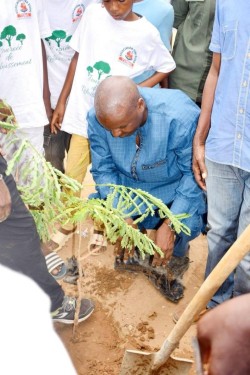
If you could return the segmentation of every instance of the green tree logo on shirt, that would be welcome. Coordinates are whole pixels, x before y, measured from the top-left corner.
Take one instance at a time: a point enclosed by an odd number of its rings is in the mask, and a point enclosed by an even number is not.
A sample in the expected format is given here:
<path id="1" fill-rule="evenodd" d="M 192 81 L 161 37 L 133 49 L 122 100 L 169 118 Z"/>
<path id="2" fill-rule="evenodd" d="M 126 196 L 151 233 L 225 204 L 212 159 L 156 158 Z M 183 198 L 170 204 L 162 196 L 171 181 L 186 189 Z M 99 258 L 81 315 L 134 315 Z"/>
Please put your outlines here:
<path id="1" fill-rule="evenodd" d="M 20 41 L 21 45 L 23 45 L 23 40 L 27 38 L 26 37 L 25 34 L 19 34 L 16 36 L 16 35 L 17 33 L 16 29 L 14 26 L 10 25 L 7 25 L 2 31 L 0 35 L 0 39 L 2 40 L 6 40 L 8 44 L 9 47 L 11 47 L 12 43 L 12 41 L 15 36 L 17 41 Z M 4 44 L 1 42 L 2 43 L 0 46 Z"/>
<path id="2" fill-rule="evenodd" d="M 72 36 L 72 35 L 67 36 L 66 32 L 63 30 L 55 30 L 51 33 L 53 34 L 49 37 L 45 38 L 45 41 L 49 43 L 49 45 L 51 44 L 50 41 L 52 40 L 56 42 L 58 48 L 62 47 L 61 46 L 61 43 L 64 39 L 67 43 L 71 40 Z"/>
<path id="3" fill-rule="evenodd" d="M 104 74 L 109 74 L 111 70 L 111 68 L 109 64 L 105 62 L 101 61 L 97 61 L 93 66 L 94 67 L 90 66 L 87 67 L 88 75 L 90 76 L 94 73 L 94 69 L 96 69 L 98 74 L 98 80 L 100 80 L 101 76 Z"/>
<path id="4" fill-rule="evenodd" d="M 16 40 L 20 42 L 22 46 L 23 44 L 23 42 L 26 38 L 25 34 L 21 33 L 22 34 L 18 34 L 16 38 Z"/>
<path id="5" fill-rule="evenodd" d="M 15 35 L 16 37 L 16 30 L 14 26 L 10 25 L 8 26 L 6 26 L 1 33 L 1 38 L 2 40 L 6 40 L 10 48 L 12 40 Z"/>

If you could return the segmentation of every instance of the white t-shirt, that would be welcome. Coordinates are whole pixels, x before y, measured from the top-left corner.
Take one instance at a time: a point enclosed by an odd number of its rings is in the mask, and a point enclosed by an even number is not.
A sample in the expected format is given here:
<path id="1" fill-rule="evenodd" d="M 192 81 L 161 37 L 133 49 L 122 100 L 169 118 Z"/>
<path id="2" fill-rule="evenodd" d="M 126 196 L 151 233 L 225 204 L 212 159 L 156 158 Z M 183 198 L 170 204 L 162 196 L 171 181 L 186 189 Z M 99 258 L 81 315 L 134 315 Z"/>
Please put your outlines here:
<path id="1" fill-rule="evenodd" d="M 76 29 L 83 14 L 87 6 L 92 3 L 95 3 L 99 0 L 45 0 L 46 10 L 49 19 L 50 27 L 52 32 L 50 36 L 45 39 L 45 45 L 47 57 L 48 67 L 49 83 L 51 95 L 51 105 L 53 109 L 55 108 L 67 74 L 68 68 L 75 51 L 70 47 L 69 43 L 73 34 Z"/>
<path id="2" fill-rule="evenodd" d="M 51 34 L 50 31 L 48 20 L 44 10 L 43 0 L 1 0 L 1 4 L 2 10 L 0 20 L 0 30 L 1 34 L 0 45 L 0 86 L 1 98 L 6 100 L 12 107 L 20 127 L 23 128 L 40 127 L 46 125 L 48 121 L 43 101 L 43 69 L 42 58 L 41 39 Z"/>
<path id="3" fill-rule="evenodd" d="M 76 375 L 76 371 L 64 346 L 54 329 L 51 316 L 49 311 L 50 307 L 50 302 L 48 296 L 29 278 L 0 265 L 0 273 L 1 295 L 2 303 L 0 311 L 0 330 L 1 334 L 0 347 L 1 358 L 0 365 L 0 374 L 5 375 L 42 375 L 59 374 Z"/>
<path id="4" fill-rule="evenodd" d="M 112 18 L 106 10 L 99 4 L 93 4 L 87 8 L 77 29 L 70 43 L 73 49 L 79 53 L 78 61 L 71 91 L 62 126 L 63 130 L 69 133 L 76 134 L 87 137 L 87 123 L 86 118 L 88 110 L 93 106 L 94 97 L 97 86 L 102 80 L 111 75 L 123 75 L 133 78 L 139 75 L 145 71 L 153 69 L 154 71 L 167 73 L 175 68 L 175 63 L 169 52 L 161 40 L 159 33 L 155 27 L 143 17 L 135 21 L 130 22 L 126 21 L 118 21 Z"/>

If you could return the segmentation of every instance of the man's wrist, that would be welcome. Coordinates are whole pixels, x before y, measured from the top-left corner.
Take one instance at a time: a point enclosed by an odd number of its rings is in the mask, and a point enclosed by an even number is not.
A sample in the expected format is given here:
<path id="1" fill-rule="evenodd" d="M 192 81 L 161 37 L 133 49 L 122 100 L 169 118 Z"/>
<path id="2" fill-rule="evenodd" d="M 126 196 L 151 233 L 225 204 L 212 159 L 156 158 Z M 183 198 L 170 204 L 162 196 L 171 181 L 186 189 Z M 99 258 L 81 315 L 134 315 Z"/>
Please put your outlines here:
<path id="1" fill-rule="evenodd" d="M 175 230 L 173 224 L 170 219 L 167 219 L 163 221 L 163 224 L 166 224 L 169 228 L 171 231 L 171 232 L 175 232 Z"/>

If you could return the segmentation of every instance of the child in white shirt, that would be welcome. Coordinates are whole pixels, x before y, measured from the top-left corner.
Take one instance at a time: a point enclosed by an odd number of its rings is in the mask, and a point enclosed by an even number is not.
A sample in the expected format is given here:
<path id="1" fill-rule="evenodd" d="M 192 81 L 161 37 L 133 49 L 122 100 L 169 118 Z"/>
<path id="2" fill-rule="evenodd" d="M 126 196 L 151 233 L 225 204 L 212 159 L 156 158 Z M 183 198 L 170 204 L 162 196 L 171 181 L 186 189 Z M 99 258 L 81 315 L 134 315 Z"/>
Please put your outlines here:
<path id="1" fill-rule="evenodd" d="M 0 32 L 1 36 L 0 45 L 0 77 L 1 97 L 9 103 L 14 111 L 19 128 L 16 132 L 16 136 L 21 139 L 28 139 L 39 153 L 43 153 L 43 133 L 44 125 L 48 124 L 48 120 L 43 95 L 45 91 L 44 88 L 48 89 L 48 83 L 46 86 L 46 71 L 43 58 L 44 48 L 41 39 L 50 35 L 50 29 L 47 17 L 45 13 L 43 0 L 31 0 L 27 1 L 7 0 L 2 0 L 1 5 L 4 10 L 1 15 L 0 20 Z M 29 176 L 23 178 L 23 173 L 19 173 L 32 159 L 31 151 L 26 150 L 22 155 L 14 173 L 16 178 L 20 184 L 25 185 L 29 184 Z M 15 152 L 20 146 L 19 142 L 11 143 L 6 141 L 7 137 L 0 134 L 0 143 L 4 149 L 6 159 L 10 160 Z"/>
<path id="2" fill-rule="evenodd" d="M 46 50 L 48 71 L 50 94 L 51 109 L 54 111 L 66 77 L 70 62 L 75 52 L 69 45 L 70 40 L 78 25 L 88 5 L 96 2 L 99 0 L 82 0 L 79 4 L 79 0 L 45 0 L 46 12 L 49 20 L 51 31 L 51 35 L 44 40 Z M 46 160 L 50 162 L 55 167 L 64 173 L 64 162 L 65 154 L 68 150 L 71 136 L 69 133 L 63 131 L 59 131 L 55 134 L 51 133 L 49 124 L 44 129 L 44 147 Z"/>

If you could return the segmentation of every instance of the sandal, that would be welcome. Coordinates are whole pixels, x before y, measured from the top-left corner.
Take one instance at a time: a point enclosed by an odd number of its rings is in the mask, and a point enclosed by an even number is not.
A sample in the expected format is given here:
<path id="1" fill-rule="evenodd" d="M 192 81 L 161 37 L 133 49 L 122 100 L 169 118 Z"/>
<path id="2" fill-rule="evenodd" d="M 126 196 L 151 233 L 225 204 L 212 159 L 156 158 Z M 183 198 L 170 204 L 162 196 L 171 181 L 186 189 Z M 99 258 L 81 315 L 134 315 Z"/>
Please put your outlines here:
<path id="1" fill-rule="evenodd" d="M 93 228 L 91 230 L 91 236 L 88 245 L 88 250 L 91 255 L 95 255 L 96 256 L 101 254 L 107 250 L 107 238 L 106 240 L 105 234 L 103 230 L 97 230 Z"/>
<path id="2" fill-rule="evenodd" d="M 62 258 L 60 258 L 56 252 L 51 252 L 51 253 L 45 256 L 46 266 L 47 264 L 48 271 L 56 280 L 64 278 L 67 272 L 67 267 Z M 58 268 L 58 272 L 55 274 L 51 273 Z"/>
<path id="3" fill-rule="evenodd" d="M 62 227 L 59 228 L 56 233 L 52 236 L 52 240 L 57 246 L 56 251 L 60 250 L 66 243 L 76 232 L 77 227 L 75 225 L 73 228 L 69 230 L 65 229 Z"/>

